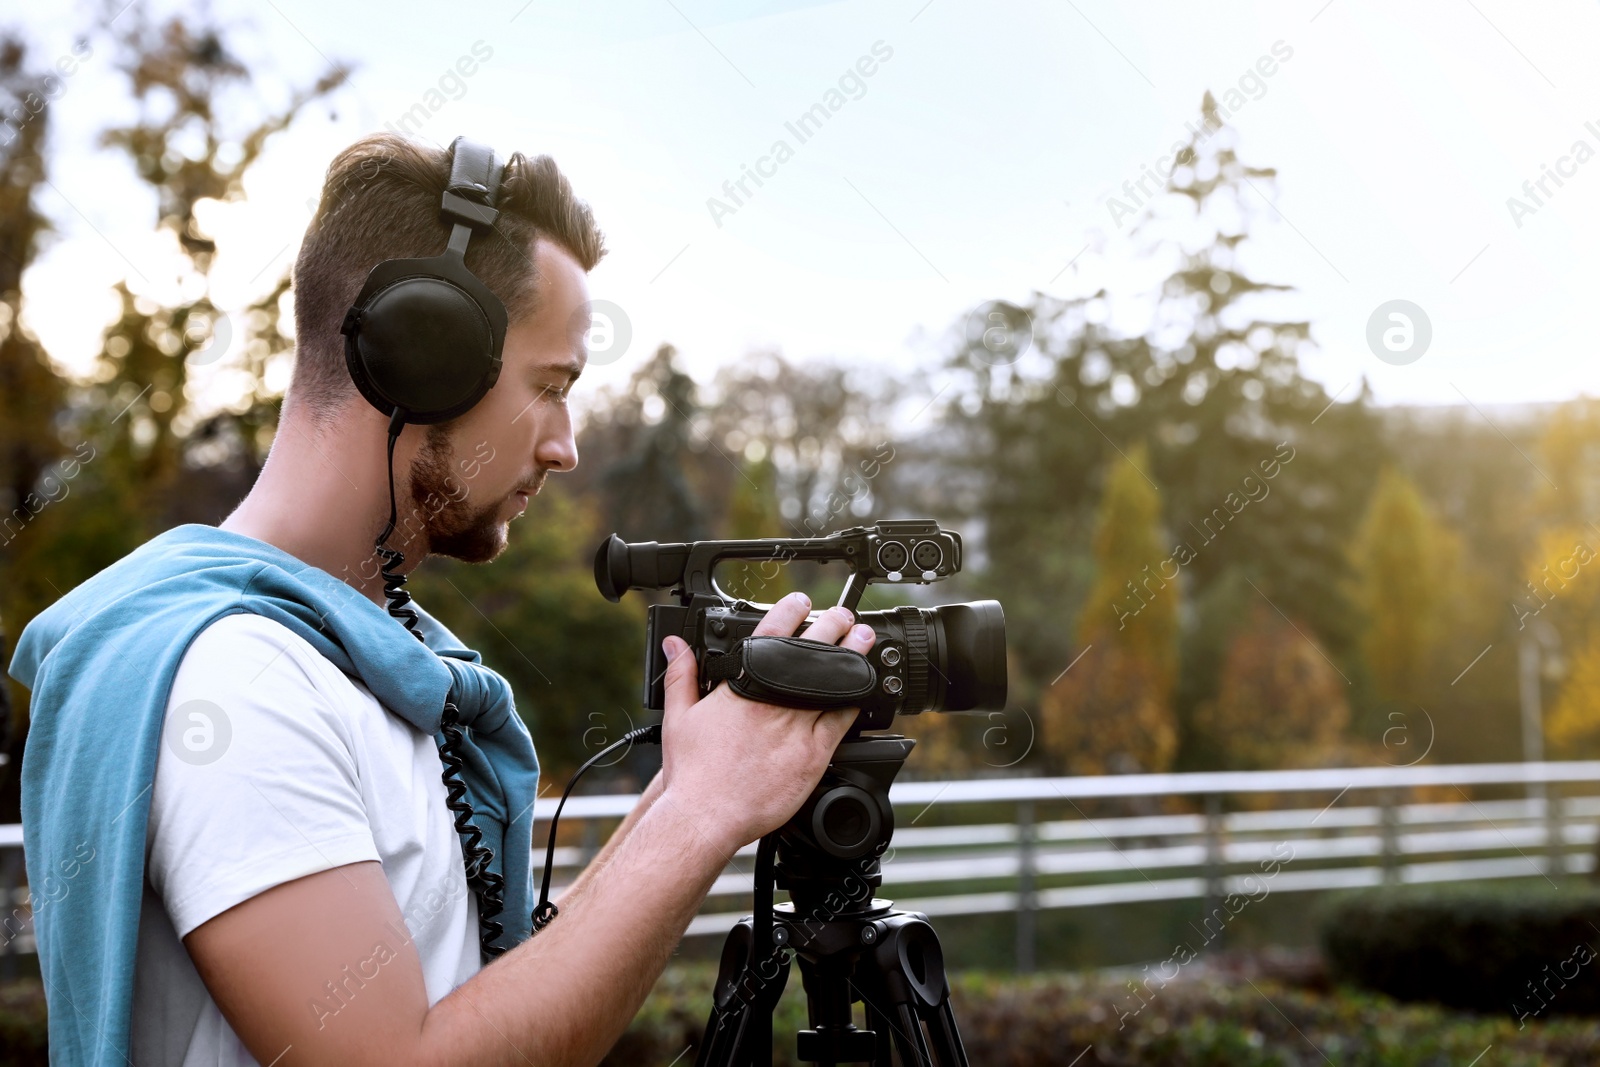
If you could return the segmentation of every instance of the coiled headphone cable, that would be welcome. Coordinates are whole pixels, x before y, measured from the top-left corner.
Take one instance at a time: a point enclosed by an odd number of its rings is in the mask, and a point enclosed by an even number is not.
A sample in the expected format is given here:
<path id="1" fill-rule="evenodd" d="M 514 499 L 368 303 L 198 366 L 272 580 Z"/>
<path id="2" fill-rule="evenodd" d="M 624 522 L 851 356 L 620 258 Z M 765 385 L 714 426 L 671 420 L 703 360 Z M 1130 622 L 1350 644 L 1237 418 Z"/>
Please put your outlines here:
<path id="1" fill-rule="evenodd" d="M 491 869 L 495 852 L 481 842 L 483 835 L 473 822 L 474 815 L 461 774 L 464 763 L 460 750 L 466 728 L 459 723 L 459 708 L 446 701 L 439 726 L 446 739 L 439 746 L 449 810 L 454 814 L 454 826 L 462 840 L 466 881 L 477 897 L 481 957 L 486 964 L 507 951 L 495 943 L 504 932 L 503 924 L 494 920 L 504 908 L 505 879 Z M 404 410 L 397 407 L 392 413 L 388 429 L 387 458 L 390 509 L 388 521 L 375 543 L 389 615 L 399 620 L 414 637 L 424 642 L 410 592 L 405 591 L 404 554 L 385 545 L 397 525 L 397 502 L 394 479 L 394 448 L 405 423 Z M 556 833 L 561 810 L 579 778 L 598 761 L 620 747 L 636 743 L 661 744 L 661 726 L 657 724 L 631 731 L 584 763 L 571 778 L 552 818 L 539 902 L 532 911 L 532 932 L 540 932 L 560 911 L 549 898 Z"/>
<path id="2" fill-rule="evenodd" d="M 482 834 L 473 821 L 474 814 L 461 773 L 464 763 L 460 749 L 465 730 L 459 723 L 459 709 L 447 700 L 443 710 L 440 728 L 446 739 L 439 745 L 448 808 L 454 815 L 454 826 L 462 840 L 466 881 L 477 897 L 481 955 L 486 963 L 505 951 L 495 944 L 503 932 L 503 925 L 494 919 L 504 908 L 504 878 L 491 870 L 494 850 L 482 844 Z M 387 456 L 390 513 L 386 524 L 374 547 L 380 561 L 388 614 L 399 620 L 418 641 L 424 641 L 416 611 L 410 605 L 412 597 L 405 589 L 406 575 L 399 572 L 405 560 L 403 552 L 385 546 L 397 523 L 397 504 L 394 480 L 394 447 L 405 422 L 403 408 L 394 409 L 388 429 Z"/>

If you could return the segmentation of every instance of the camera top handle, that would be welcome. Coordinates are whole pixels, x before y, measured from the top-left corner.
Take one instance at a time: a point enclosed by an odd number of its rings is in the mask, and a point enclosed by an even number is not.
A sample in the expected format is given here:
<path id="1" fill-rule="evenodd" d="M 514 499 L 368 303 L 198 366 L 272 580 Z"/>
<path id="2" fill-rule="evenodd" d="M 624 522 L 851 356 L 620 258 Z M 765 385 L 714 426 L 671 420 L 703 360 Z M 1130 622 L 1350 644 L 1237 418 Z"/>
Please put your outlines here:
<path id="1" fill-rule="evenodd" d="M 961 569 L 961 539 L 958 533 L 942 530 L 934 520 L 890 520 L 811 538 L 777 538 L 660 544 L 656 542 L 626 543 L 614 534 L 601 545 L 595 559 L 595 581 L 603 597 L 616 603 L 628 589 L 657 589 L 670 587 L 686 606 L 697 596 L 714 596 L 731 603 L 737 600 L 718 589 L 711 576 L 717 563 L 728 559 L 826 562 L 843 562 L 852 570 L 839 602 L 854 612 L 867 585 L 875 583 L 921 584 L 946 579 Z"/>

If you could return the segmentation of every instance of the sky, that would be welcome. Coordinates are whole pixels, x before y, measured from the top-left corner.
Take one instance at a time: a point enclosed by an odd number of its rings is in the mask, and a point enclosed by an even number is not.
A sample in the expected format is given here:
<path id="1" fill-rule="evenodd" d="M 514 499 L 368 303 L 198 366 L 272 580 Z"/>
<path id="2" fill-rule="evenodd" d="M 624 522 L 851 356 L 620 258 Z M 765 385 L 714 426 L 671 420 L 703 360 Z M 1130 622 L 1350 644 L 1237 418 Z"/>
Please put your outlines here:
<path id="1" fill-rule="evenodd" d="M 1590 310 L 1600 277 L 1600 74 L 1588 46 L 1600 37 L 1600 4 L 1495 0 L 1279 0 L 1271 3 L 907 0 L 817 4 L 803 0 L 637 0 L 592 4 L 505 0 L 468 4 L 332 4 L 310 0 L 217 0 L 210 6 L 258 77 L 231 102 L 242 122 L 341 61 L 356 66 L 350 86 L 272 140 L 237 203 L 205 205 L 201 218 L 219 240 L 213 300 L 238 309 L 268 289 L 291 262 L 329 160 L 342 146 L 423 106 L 418 136 L 443 145 L 463 133 L 509 151 L 553 155 L 605 229 L 610 253 L 590 277 L 591 296 L 621 308 L 630 340 L 593 359 L 585 383 L 619 382 L 666 341 L 698 377 L 760 349 L 933 378 L 970 310 L 983 301 L 1110 290 L 1133 298 L 1146 282 L 1128 240 L 1127 191 L 1197 121 L 1202 93 L 1240 90 L 1232 123 L 1243 160 L 1279 173 L 1256 190 L 1263 214 L 1245 260 L 1249 274 L 1296 288 L 1289 311 L 1314 323 L 1306 371 L 1348 401 L 1365 375 L 1381 403 L 1478 404 L 1556 400 L 1600 391 Z M 29 325 L 66 366 L 83 367 L 116 310 L 108 288 L 122 277 L 156 297 L 176 294 L 170 242 L 151 233 L 155 205 L 120 159 L 95 145 L 97 130 L 136 113 L 102 30 L 114 8 L 0 16 L 30 34 L 39 60 L 65 56 L 86 32 L 94 49 L 51 104 L 56 170 L 39 203 L 59 232 L 25 280 Z M 1427 348 L 1380 360 L 1368 338 L 1375 311 L 1399 299 L 1426 316 Z M 155 18 L 180 6 L 163 0 L 136 0 L 116 18 Z M 790 129 L 816 104 L 835 105 L 819 128 Z M 470 78 L 455 74 L 462 56 L 479 59 Z"/>

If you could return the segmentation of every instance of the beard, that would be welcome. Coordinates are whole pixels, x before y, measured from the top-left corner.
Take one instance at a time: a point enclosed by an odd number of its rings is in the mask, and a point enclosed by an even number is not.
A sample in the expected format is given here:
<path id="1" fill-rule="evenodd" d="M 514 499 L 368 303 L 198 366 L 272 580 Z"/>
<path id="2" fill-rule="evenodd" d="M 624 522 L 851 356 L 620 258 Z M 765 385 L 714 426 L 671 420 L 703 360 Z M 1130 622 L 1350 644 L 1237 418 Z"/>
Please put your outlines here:
<path id="1" fill-rule="evenodd" d="M 442 555 L 470 563 L 489 562 L 501 554 L 508 545 L 508 522 L 498 516 L 506 501 L 502 499 L 475 507 L 469 495 L 467 481 L 455 472 L 455 459 L 448 432 L 443 425 L 429 425 L 425 440 L 412 467 L 410 492 L 420 518 L 425 541 L 425 553 Z"/>

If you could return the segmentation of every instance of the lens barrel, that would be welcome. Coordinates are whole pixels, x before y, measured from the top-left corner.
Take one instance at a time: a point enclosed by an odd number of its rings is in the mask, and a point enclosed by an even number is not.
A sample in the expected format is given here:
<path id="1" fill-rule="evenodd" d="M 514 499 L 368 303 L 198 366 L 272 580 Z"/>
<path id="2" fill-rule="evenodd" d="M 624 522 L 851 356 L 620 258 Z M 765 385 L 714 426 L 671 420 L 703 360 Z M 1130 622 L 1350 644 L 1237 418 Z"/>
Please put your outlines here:
<path id="1" fill-rule="evenodd" d="M 930 609 L 907 607 L 859 613 L 862 622 L 873 627 L 879 638 L 877 643 L 880 672 L 886 666 L 903 679 L 904 701 L 899 711 L 904 715 L 931 711 L 999 711 L 1005 708 L 1007 692 L 1004 615 L 1000 603 L 991 599 L 967 603 L 943 605 Z M 883 652 L 904 649 L 900 662 L 889 664 Z"/>

